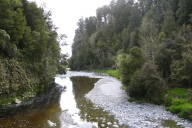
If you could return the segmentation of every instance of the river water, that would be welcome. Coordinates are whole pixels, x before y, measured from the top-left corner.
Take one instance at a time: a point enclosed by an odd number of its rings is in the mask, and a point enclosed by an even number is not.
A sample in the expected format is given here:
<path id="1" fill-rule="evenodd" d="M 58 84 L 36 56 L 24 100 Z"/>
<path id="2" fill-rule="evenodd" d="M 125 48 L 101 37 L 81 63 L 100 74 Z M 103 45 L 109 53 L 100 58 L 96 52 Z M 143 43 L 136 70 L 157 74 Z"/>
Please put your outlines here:
<path id="1" fill-rule="evenodd" d="M 128 97 L 126 93 L 121 88 L 122 84 L 114 78 L 100 74 L 80 72 L 69 72 L 65 75 L 59 75 L 55 77 L 55 83 L 64 89 L 56 94 L 52 92 L 50 97 L 55 97 L 53 98 L 48 98 L 48 102 L 40 104 L 36 107 L 27 109 L 16 114 L 16 115 L 3 118 L 0 118 L 0 128 L 192 128 L 192 123 L 186 120 L 178 118 L 177 116 L 170 113 L 165 110 L 163 106 L 159 106 L 148 104 L 140 104 L 128 102 Z"/>
<path id="2" fill-rule="evenodd" d="M 55 83 L 63 87 L 67 87 L 61 92 L 59 99 L 54 99 L 54 101 L 50 101 L 49 104 L 43 105 L 45 104 L 40 104 L 39 107 L 31 108 L 13 116 L 2 118 L 0 118 L 0 128 L 52 128 L 50 127 L 59 128 L 108 128 L 118 127 L 121 128 L 128 128 L 125 126 L 119 125 L 117 120 L 111 115 L 107 112 L 100 108 L 96 106 L 89 100 L 85 98 L 85 94 L 86 94 L 93 89 L 94 85 L 98 80 L 98 78 L 92 78 L 80 76 L 76 72 L 76 76 L 67 76 L 63 75 L 55 77 Z"/>

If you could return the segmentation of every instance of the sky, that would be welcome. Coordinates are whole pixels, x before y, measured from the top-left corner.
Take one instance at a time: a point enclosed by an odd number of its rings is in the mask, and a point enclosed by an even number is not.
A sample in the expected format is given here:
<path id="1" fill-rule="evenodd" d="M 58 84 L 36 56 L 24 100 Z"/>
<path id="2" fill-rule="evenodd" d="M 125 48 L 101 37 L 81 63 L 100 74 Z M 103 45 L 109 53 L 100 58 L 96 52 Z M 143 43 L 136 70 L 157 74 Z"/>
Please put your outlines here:
<path id="1" fill-rule="evenodd" d="M 83 17 L 95 16 L 96 14 L 96 9 L 99 7 L 110 4 L 110 1 L 112 0 L 28 0 L 30 1 L 34 1 L 39 5 L 37 6 L 42 6 L 46 8 L 46 10 L 50 10 L 52 13 L 52 20 L 55 26 L 59 28 L 58 29 L 57 32 L 60 34 L 66 34 L 67 36 L 66 42 L 68 45 L 61 48 L 62 49 L 62 53 L 69 53 L 67 54 L 71 55 L 71 47 L 75 33 L 75 29 L 77 28 L 77 23 L 80 18 Z"/>

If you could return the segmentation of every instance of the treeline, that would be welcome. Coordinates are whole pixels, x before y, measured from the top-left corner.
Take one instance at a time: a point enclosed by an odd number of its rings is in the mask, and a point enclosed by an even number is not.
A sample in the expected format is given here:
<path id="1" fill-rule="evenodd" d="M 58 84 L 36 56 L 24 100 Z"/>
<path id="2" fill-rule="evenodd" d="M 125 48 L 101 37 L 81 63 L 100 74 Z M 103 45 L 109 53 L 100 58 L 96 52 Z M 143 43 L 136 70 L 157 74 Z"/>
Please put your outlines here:
<path id="1" fill-rule="evenodd" d="M 59 43 L 57 39 L 58 35 L 54 26 L 50 18 L 50 12 L 46 12 L 43 8 L 39 8 L 34 2 L 29 2 L 26 0 L 0 0 L 0 97 L 2 102 L 4 96 L 4 98 L 18 97 L 25 98 L 33 97 L 52 85 L 54 81 L 53 76 L 57 73 L 60 66 L 60 50 Z"/>
<path id="2" fill-rule="evenodd" d="M 181 87 L 192 88 L 192 0 L 137 0 L 137 3 L 132 0 L 118 0 L 116 1 L 112 1 L 110 5 L 97 8 L 96 17 L 81 18 L 78 23 L 78 28 L 74 39 L 74 43 L 72 47 L 72 54 L 70 66 L 74 70 L 81 70 L 105 68 L 116 68 L 120 70 L 121 79 L 124 85 L 128 87 L 128 91 L 131 96 L 137 99 L 144 99 L 151 102 L 160 103 L 162 99 L 163 92 L 168 88 L 175 87 Z"/>

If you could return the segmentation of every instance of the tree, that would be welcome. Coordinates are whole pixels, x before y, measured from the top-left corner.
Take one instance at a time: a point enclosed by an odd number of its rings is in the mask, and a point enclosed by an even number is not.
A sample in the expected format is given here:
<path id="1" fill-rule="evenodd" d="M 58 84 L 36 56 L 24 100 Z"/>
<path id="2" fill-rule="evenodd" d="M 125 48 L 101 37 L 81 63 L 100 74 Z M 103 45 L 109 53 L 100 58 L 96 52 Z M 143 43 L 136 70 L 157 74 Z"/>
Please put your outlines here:
<path id="1" fill-rule="evenodd" d="M 190 22 L 190 17 L 192 9 L 192 1 L 190 0 L 179 0 L 179 8 L 177 10 L 177 14 L 176 14 L 178 19 L 178 23 L 181 25 L 185 24 L 189 24 Z"/>
<path id="2" fill-rule="evenodd" d="M 131 79 L 133 74 L 140 68 L 141 68 L 141 67 L 144 62 L 144 61 L 140 48 L 136 47 L 134 47 L 130 49 L 129 54 L 124 54 L 126 53 L 120 54 L 117 56 L 117 66 L 119 69 L 120 70 L 122 83 L 127 86 L 129 86 L 130 82 Z"/>
<path id="3" fill-rule="evenodd" d="M 73 54 L 71 60 L 71 68 L 80 70 L 85 69 L 109 68 L 113 68 L 117 66 L 120 71 L 120 74 L 123 84 L 129 86 L 132 81 L 133 88 L 131 89 L 145 88 L 144 92 L 146 97 L 145 100 L 157 102 L 158 99 L 154 99 L 149 95 L 156 97 L 151 90 L 159 89 L 159 91 L 166 80 L 166 86 L 171 88 L 171 85 L 180 85 L 180 87 L 191 87 L 191 57 L 191 30 L 190 30 L 192 23 L 192 4 L 191 0 L 139 0 L 135 1 L 131 0 L 119 0 L 115 1 L 113 0 L 109 6 L 104 6 L 98 9 L 96 17 L 89 17 L 84 20 L 82 19 L 76 31 L 73 47 Z M 145 78 L 144 71 L 148 71 L 149 73 Z M 143 94 L 141 90 L 135 90 L 142 94 Z M 157 93 L 159 97 L 160 92 L 165 90 L 162 90 Z M 139 54 L 134 54 L 134 51 Z M 151 69 L 144 69 L 148 67 Z M 139 93 L 138 96 L 142 97 Z M 133 91 L 133 97 L 135 92 Z M 143 87 L 141 88 L 140 83 Z"/>
<path id="4" fill-rule="evenodd" d="M 1 54 L 5 54 L 6 52 L 6 50 L 8 46 L 9 40 L 10 42 L 10 37 L 8 33 L 4 30 L 0 29 L 0 44 Z"/>
<path id="5" fill-rule="evenodd" d="M 137 71 L 133 76 L 131 80 L 130 85 L 128 89 L 129 95 L 134 98 L 139 99 L 147 100 L 148 102 L 152 102 L 158 104 L 159 104 L 163 102 L 162 92 L 163 93 L 166 88 L 164 80 L 161 78 L 157 70 L 157 66 L 151 63 L 147 63 L 143 65 L 142 69 Z"/>
<path id="6" fill-rule="evenodd" d="M 155 56 L 157 48 L 158 42 L 158 33 L 157 26 L 152 18 L 150 17 L 151 13 L 149 12 L 143 19 L 142 24 L 140 29 L 141 35 L 142 44 L 140 44 L 144 52 L 145 57 L 152 62 L 155 63 Z"/>
<path id="7" fill-rule="evenodd" d="M 45 12 L 44 8 L 38 8 L 34 2 L 29 2 L 26 0 L 0 0 L 0 56 L 0 70 L 3 72 L 0 72 L 0 76 L 2 76 L 0 79 L 0 96 L 11 97 L 20 97 L 27 98 L 38 95 L 42 91 L 52 86 L 54 81 L 54 77 L 58 70 L 60 57 L 60 49 L 58 40 L 58 35 L 54 26 L 51 21 L 50 16 L 50 12 Z"/>
<path id="8" fill-rule="evenodd" d="M 181 37 L 183 44 L 183 49 L 181 54 L 182 58 L 174 61 L 172 65 L 172 71 L 171 78 L 175 81 L 177 81 L 177 84 L 180 84 L 180 86 L 188 87 L 192 87 L 192 73 L 191 75 L 192 68 L 191 63 L 192 65 L 192 56 L 191 58 L 192 52 L 192 38 L 191 32 L 192 34 L 192 27 L 190 26 L 186 26 L 188 27 L 183 27 L 181 33 L 180 33 L 182 37 Z"/>
<path id="9" fill-rule="evenodd" d="M 162 31 L 165 32 L 166 35 L 172 34 L 170 33 L 173 32 L 177 29 L 176 23 L 176 19 L 175 21 L 174 15 L 172 11 L 167 11 L 164 17 L 164 22 L 162 27 Z"/>

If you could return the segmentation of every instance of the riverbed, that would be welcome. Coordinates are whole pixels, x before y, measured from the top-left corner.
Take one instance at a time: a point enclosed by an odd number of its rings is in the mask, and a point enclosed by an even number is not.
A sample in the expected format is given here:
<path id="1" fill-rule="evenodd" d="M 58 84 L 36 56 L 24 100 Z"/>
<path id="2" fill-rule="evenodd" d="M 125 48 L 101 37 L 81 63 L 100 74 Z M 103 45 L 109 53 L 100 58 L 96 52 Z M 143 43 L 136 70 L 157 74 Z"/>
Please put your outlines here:
<path id="1" fill-rule="evenodd" d="M 160 106 L 149 104 L 140 104 L 128 101 L 128 97 L 126 92 L 121 89 L 122 85 L 120 81 L 112 77 L 102 74 L 97 73 L 79 72 L 67 72 L 67 75 L 57 75 L 55 78 L 55 83 L 61 87 L 62 87 L 62 91 L 58 93 L 58 98 L 48 99 L 49 102 L 45 104 L 43 103 L 37 107 L 28 109 L 23 111 L 18 114 L 2 118 L 0 118 L 0 128 L 53 128 L 117 128 L 164 128 L 168 127 L 173 128 L 192 128 L 192 122 L 180 118 L 176 116 L 165 110 L 164 106 Z"/>

